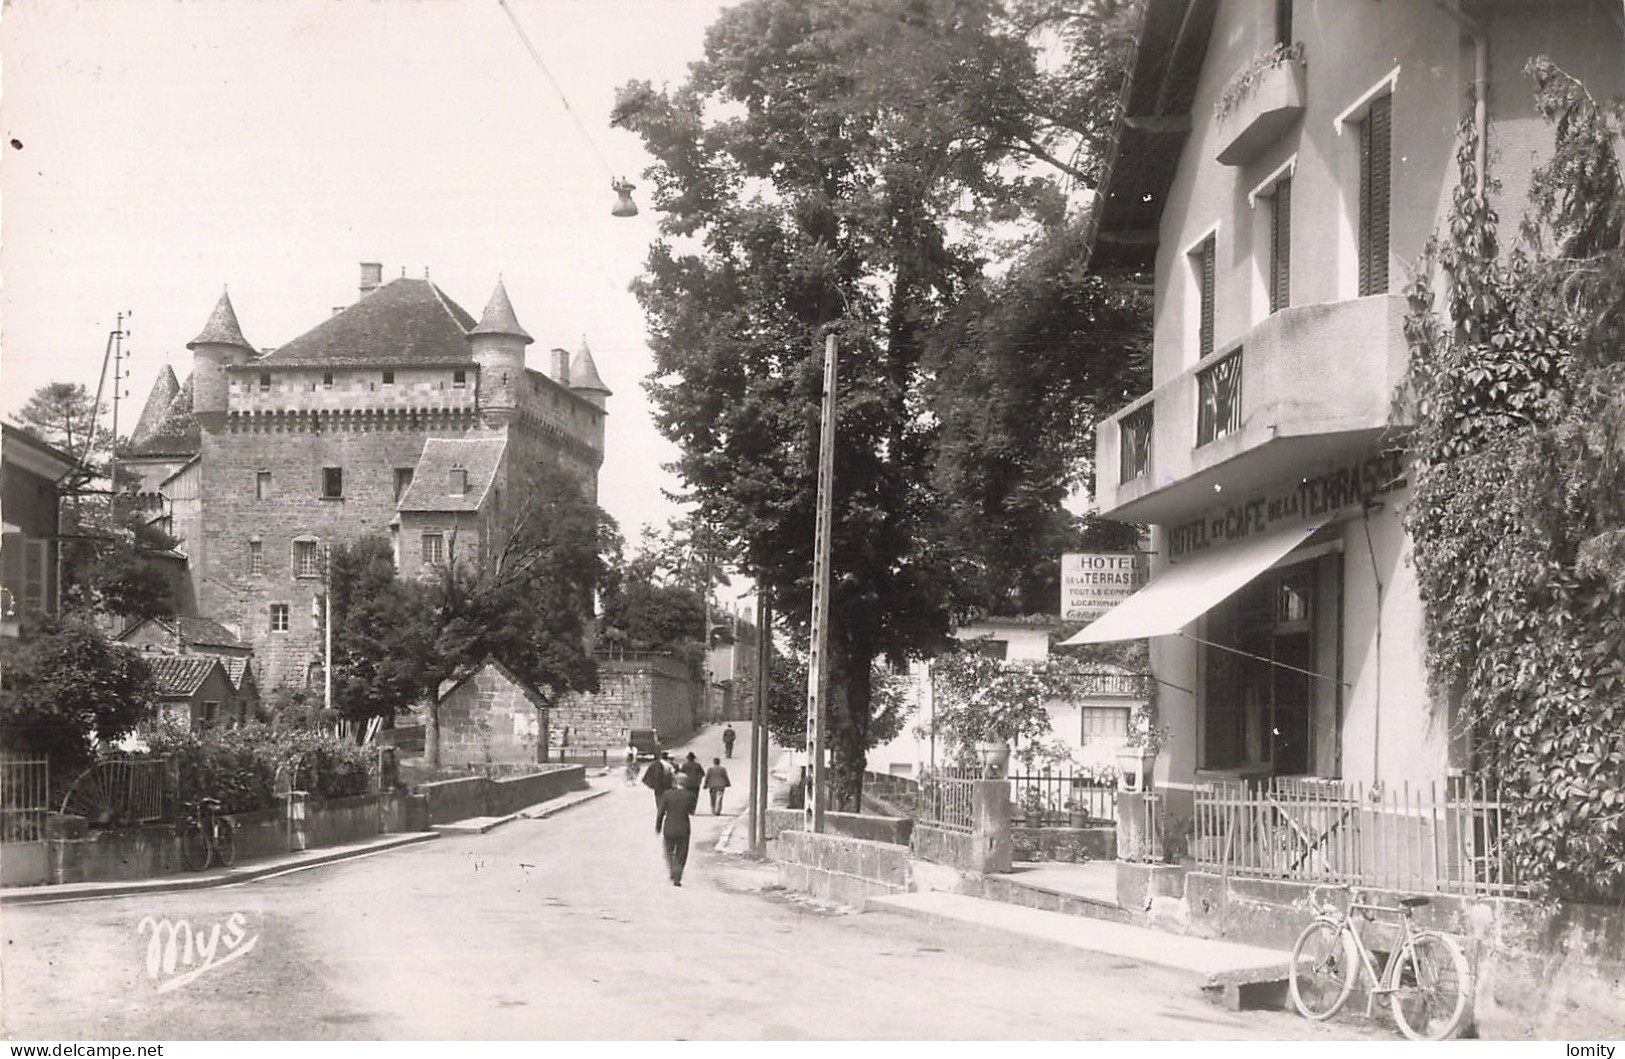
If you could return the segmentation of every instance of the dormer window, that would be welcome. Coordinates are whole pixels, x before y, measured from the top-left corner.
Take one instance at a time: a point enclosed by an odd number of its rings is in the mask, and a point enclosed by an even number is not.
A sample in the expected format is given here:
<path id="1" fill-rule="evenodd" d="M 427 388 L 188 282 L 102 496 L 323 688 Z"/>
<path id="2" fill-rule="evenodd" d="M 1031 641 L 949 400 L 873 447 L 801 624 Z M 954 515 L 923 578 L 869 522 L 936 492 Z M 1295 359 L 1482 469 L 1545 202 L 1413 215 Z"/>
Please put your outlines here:
<path id="1" fill-rule="evenodd" d="M 465 496 L 468 492 L 468 473 L 465 468 L 455 467 L 449 471 L 449 495 L 456 496 Z"/>
<path id="2" fill-rule="evenodd" d="M 453 388 L 464 388 L 466 385 L 466 371 L 463 369 L 455 369 L 453 373 Z"/>

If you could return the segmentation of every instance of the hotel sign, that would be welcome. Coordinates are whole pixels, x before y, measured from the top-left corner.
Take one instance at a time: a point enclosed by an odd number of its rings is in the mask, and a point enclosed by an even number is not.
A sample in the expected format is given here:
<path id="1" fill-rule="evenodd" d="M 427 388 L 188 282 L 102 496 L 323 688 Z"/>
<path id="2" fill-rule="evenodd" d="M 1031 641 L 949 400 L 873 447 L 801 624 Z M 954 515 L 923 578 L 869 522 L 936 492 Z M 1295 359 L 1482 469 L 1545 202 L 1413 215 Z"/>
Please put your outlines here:
<path id="1" fill-rule="evenodd" d="M 1094 621 L 1146 584 L 1148 569 L 1147 555 L 1135 552 L 1114 553 L 1063 553 L 1061 565 L 1061 613 L 1063 620 Z"/>
<path id="2" fill-rule="evenodd" d="M 1168 553 L 1173 560 L 1215 545 L 1239 541 L 1268 530 L 1310 518 L 1328 516 L 1403 487 L 1406 483 L 1402 454 L 1392 450 L 1305 478 L 1295 485 L 1209 513 L 1199 518 L 1168 528 Z"/>

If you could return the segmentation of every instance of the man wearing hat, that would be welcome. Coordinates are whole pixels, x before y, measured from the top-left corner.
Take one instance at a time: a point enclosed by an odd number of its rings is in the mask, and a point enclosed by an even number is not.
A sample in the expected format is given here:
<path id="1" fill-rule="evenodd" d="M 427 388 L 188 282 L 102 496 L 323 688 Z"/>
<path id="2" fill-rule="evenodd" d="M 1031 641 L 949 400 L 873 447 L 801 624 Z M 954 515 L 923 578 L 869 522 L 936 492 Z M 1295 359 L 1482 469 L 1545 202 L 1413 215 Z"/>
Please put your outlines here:
<path id="1" fill-rule="evenodd" d="M 661 833 L 666 860 L 673 886 L 680 886 L 688 855 L 691 832 L 691 818 L 697 807 L 698 793 L 689 776 L 680 773 L 675 779 L 674 785 L 661 795 L 658 826 Z"/>

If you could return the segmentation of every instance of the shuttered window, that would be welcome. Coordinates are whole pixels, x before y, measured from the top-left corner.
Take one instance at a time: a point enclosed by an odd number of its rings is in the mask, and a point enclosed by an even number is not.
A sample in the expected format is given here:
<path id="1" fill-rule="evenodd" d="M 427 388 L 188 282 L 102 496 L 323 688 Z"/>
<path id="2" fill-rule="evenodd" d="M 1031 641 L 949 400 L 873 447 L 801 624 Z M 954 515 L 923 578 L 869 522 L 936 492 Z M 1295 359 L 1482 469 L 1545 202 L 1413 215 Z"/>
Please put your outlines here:
<path id="1" fill-rule="evenodd" d="M 1383 96 L 1373 102 L 1365 120 L 1360 124 L 1360 196 L 1358 292 L 1361 296 L 1386 293 L 1388 288 L 1389 227 L 1391 160 L 1391 96 Z"/>
<path id="2" fill-rule="evenodd" d="M 1270 270 L 1270 312 L 1275 313 L 1290 305 L 1290 238 L 1291 178 L 1282 178 L 1275 186 L 1271 201 L 1271 218 L 1272 224 Z"/>
<path id="3" fill-rule="evenodd" d="M 1215 255 L 1215 236 L 1209 235 L 1195 253 L 1195 264 L 1199 285 L 1199 359 L 1214 352 L 1214 332 L 1215 294 L 1214 283 Z"/>

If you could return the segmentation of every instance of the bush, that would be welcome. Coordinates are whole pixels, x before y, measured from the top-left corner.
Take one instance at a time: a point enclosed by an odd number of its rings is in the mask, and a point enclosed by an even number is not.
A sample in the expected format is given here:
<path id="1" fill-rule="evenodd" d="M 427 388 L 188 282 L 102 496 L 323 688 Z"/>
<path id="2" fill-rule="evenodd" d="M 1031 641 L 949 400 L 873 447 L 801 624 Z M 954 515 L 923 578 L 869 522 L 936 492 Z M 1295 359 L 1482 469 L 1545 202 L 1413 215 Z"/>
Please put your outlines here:
<path id="1" fill-rule="evenodd" d="M 293 787 L 326 799 L 365 794 L 369 788 L 367 751 L 357 745 L 314 731 L 276 732 L 269 725 L 253 724 L 216 732 L 193 733 L 173 725 L 160 726 L 146 738 L 154 754 L 174 755 L 179 769 L 181 801 L 190 803 L 206 796 L 220 800 L 223 813 L 244 813 L 275 807 L 278 770 L 297 767 L 297 775 L 290 778 Z"/>

